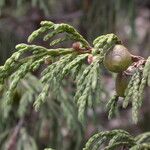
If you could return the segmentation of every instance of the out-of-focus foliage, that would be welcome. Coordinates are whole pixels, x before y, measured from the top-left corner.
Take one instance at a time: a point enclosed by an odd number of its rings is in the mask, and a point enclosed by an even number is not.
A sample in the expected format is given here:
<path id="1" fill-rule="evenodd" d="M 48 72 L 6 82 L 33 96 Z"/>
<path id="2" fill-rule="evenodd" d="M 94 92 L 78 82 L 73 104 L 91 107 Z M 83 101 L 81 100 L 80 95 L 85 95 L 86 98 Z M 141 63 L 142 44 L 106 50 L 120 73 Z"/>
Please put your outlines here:
<path id="1" fill-rule="evenodd" d="M 82 149 L 85 150 L 98 150 L 100 147 L 104 149 L 105 150 L 112 150 L 120 148 L 124 149 L 135 150 L 149 150 L 150 148 L 150 143 L 149 145 L 150 137 L 150 132 L 144 133 L 135 137 L 132 136 L 127 132 L 123 130 L 114 130 L 110 131 L 106 131 L 98 133 L 94 135 L 90 138 L 86 144 L 85 148 Z"/>
<path id="2" fill-rule="evenodd" d="M 12 0 L 14 1 L 8 0 L 1 0 L 0 3 L 0 11 L 2 16 L 4 12 L 5 13 L 8 13 L 8 9 L 13 11 L 16 14 L 22 13 L 28 9 L 28 7 L 38 7 L 44 11 L 47 16 L 50 12 L 51 6 L 52 5 L 54 1 L 52 0 L 49 1 L 45 0 L 40 1 L 42 0 Z M 17 12 L 16 10 L 17 8 Z"/>
<path id="3" fill-rule="evenodd" d="M 2 16 L 5 14 L 10 15 L 19 16 L 25 14 L 29 9 L 33 8 L 37 8 L 43 11 L 45 15 L 45 16 L 49 16 L 52 12 L 53 15 L 59 14 L 58 13 L 70 10 L 69 6 L 70 7 L 73 7 L 72 3 L 73 4 L 75 4 L 77 6 L 81 5 L 83 3 L 76 0 L 69 0 L 71 1 L 65 0 L 33 0 L 1 0 L 0 3 L 0 12 Z M 11 14 L 10 14 L 10 10 L 13 13 Z"/>
<path id="4" fill-rule="evenodd" d="M 93 0 L 87 0 L 86 2 L 85 0 L 85 5 L 84 10 L 85 14 L 82 22 L 84 28 L 85 26 L 87 32 L 87 36 L 89 40 L 92 40 L 98 36 L 99 36 L 99 32 L 102 33 L 100 34 L 112 33 L 110 32 L 116 33 L 116 31 L 117 25 L 120 20 L 121 17 L 125 18 L 127 19 L 123 21 L 127 21 L 129 20 L 131 27 L 132 25 L 133 34 L 135 27 L 134 28 L 135 22 L 135 8 L 134 8 L 136 4 L 134 0 L 128 0 L 124 1 L 116 0 L 105 0 L 105 2 L 102 0 L 97 0 L 91 1 Z"/>
<path id="5" fill-rule="evenodd" d="M 24 149 L 28 149 L 35 150 L 44 148 L 45 146 L 50 145 L 58 149 L 70 149 L 74 144 L 74 149 L 78 150 L 82 144 L 83 129 L 77 118 L 77 109 L 75 105 L 72 101 L 72 94 L 66 94 L 66 92 L 62 87 L 58 97 L 54 96 L 51 92 L 45 104 L 41 107 L 40 112 L 36 112 L 32 106 L 34 101 L 36 100 L 39 93 L 42 89 L 42 85 L 37 78 L 30 74 L 27 74 L 25 78 L 21 80 L 16 89 L 13 97 L 13 101 L 11 105 L 7 105 L 5 97 L 6 97 L 7 87 L 3 87 L 4 94 L 1 95 L 0 108 L 1 113 L 0 114 L 0 149 L 6 150 L 12 147 L 17 150 Z M 9 85 L 10 81 L 9 79 L 6 84 Z M 66 128 L 66 123 L 68 128 Z"/>
<path id="6" fill-rule="evenodd" d="M 106 150 L 114 150 L 119 148 L 120 149 L 137 150 L 149 150 L 150 148 L 150 143 L 149 145 L 150 137 L 150 132 L 146 132 L 139 135 L 135 137 L 134 137 L 127 132 L 123 130 L 117 129 L 116 130 L 108 131 L 106 131 L 100 132 L 92 136 L 87 142 L 83 150 L 97 150 L 101 148 L 101 149 Z M 50 150 L 52 149 L 47 149 Z M 45 150 L 47 150 L 46 148 Z"/>
<path id="7" fill-rule="evenodd" d="M 11 31 L 2 29 L 2 27 L 0 27 L 0 54 L 1 52 L 0 59 L 0 64 L 2 65 L 9 56 L 14 52 L 14 48 L 17 43 L 18 45 L 18 43 L 20 39 L 19 40 L 16 34 Z"/>

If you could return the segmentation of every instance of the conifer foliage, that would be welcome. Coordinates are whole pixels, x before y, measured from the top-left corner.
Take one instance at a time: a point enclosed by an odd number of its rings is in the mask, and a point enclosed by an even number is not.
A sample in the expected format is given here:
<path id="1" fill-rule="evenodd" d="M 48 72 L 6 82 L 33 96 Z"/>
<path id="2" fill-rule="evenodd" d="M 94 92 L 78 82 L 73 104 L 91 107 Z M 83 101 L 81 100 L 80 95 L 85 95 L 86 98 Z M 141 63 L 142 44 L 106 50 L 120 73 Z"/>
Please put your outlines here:
<path id="1" fill-rule="evenodd" d="M 28 42 L 30 43 L 42 36 L 44 41 L 49 41 L 50 45 L 49 48 L 37 45 L 25 44 L 20 44 L 16 46 L 16 52 L 6 61 L 4 65 L 0 67 L 0 83 L 4 86 L 8 77 L 10 83 L 5 96 L 5 105 L 12 105 L 12 98 L 15 93 L 17 86 L 28 74 L 28 73 L 36 71 L 40 66 L 44 64 L 46 65 L 45 69 L 41 72 L 40 81 L 42 84 L 42 88 L 38 89 L 34 104 L 35 110 L 40 111 L 40 107 L 44 104 L 51 91 L 55 96 L 59 98 L 65 78 L 69 75 L 75 80 L 77 89 L 74 97 L 71 103 L 78 107 L 78 118 L 81 123 L 84 123 L 86 116 L 87 109 L 100 102 L 101 70 L 103 66 L 103 62 L 105 55 L 111 51 L 116 44 L 122 44 L 120 39 L 116 35 L 112 34 L 103 35 L 98 37 L 94 40 L 92 45 L 71 26 L 63 23 L 59 24 L 56 24 L 50 21 L 41 21 L 41 27 L 32 33 L 28 38 Z M 143 93 L 146 85 L 150 86 L 150 57 L 146 60 L 138 56 L 133 56 L 132 54 L 133 62 L 127 70 L 123 71 L 126 75 L 130 74 L 131 78 L 125 91 L 123 103 L 123 107 L 126 108 L 131 100 L 132 106 L 132 118 L 135 124 L 138 120 L 138 113 L 139 109 L 142 105 Z M 121 130 L 116 130 L 108 132 L 101 132 L 95 135 L 89 140 L 84 149 L 85 150 L 95 150 L 99 148 L 103 142 L 110 140 L 109 145 L 104 149 L 111 150 L 116 148 L 116 147 L 124 145 L 128 147 L 132 150 L 142 149 L 143 148 L 148 149 L 150 145 L 145 142 L 150 138 L 150 134 L 146 133 L 138 137 L 134 138 L 126 132 Z M 111 118 L 116 112 L 119 96 L 116 92 L 115 94 L 108 103 L 107 108 L 109 111 L 109 118 Z M 73 45 L 68 48 L 57 48 L 61 42 L 68 41 L 73 41 Z M 65 101 L 59 101 L 64 105 L 68 102 Z M 54 45 L 56 48 L 52 48 Z"/>
<path id="2" fill-rule="evenodd" d="M 123 147 L 123 149 L 128 148 L 130 150 L 146 150 L 150 149 L 150 143 L 149 145 L 150 136 L 150 132 L 145 133 L 137 136 L 135 137 L 132 136 L 127 132 L 123 130 L 113 130 L 111 131 L 106 131 L 98 133 L 92 136 L 88 141 L 83 149 L 84 150 L 98 150 L 101 145 L 102 147 L 105 143 L 106 145 L 104 149 L 105 150 L 112 150 Z M 106 144 L 107 143 L 109 144 Z"/>
<path id="3" fill-rule="evenodd" d="M 42 71 L 41 75 L 41 79 L 40 79 L 43 84 L 43 89 L 34 103 L 35 109 L 37 110 L 45 100 L 48 95 L 50 89 L 54 91 L 54 93 L 58 93 L 61 82 L 64 78 L 66 76 L 73 70 L 73 74 L 76 75 L 77 89 L 75 96 L 75 101 L 78 107 L 79 113 L 78 112 L 79 120 L 83 121 L 84 116 L 87 105 L 92 105 L 91 94 L 98 94 L 99 92 L 98 90 L 99 84 L 97 84 L 100 79 L 100 65 L 106 52 L 116 43 L 120 42 L 118 38 L 114 34 L 110 34 L 98 37 L 93 43 L 95 48 L 92 48 L 88 42 L 71 26 L 67 24 L 55 24 L 49 21 L 45 21 L 41 23 L 41 28 L 35 31 L 29 36 L 28 41 L 30 43 L 37 38 L 43 34 L 44 34 L 43 40 L 48 40 L 52 38 L 57 34 L 64 33 L 64 37 L 55 39 L 50 42 L 50 46 L 58 44 L 65 40 L 72 40 L 78 42 L 73 44 L 75 45 L 70 48 L 58 48 L 54 49 L 50 48 L 50 49 L 40 46 L 34 45 L 20 44 L 16 46 L 16 51 L 6 62 L 1 68 L 1 74 L 0 72 L 1 79 L 1 83 L 3 83 L 5 79 L 11 75 L 11 83 L 7 92 L 7 103 L 11 103 L 11 98 L 16 87 L 19 81 L 29 72 L 34 71 L 39 68 L 40 65 L 49 59 L 51 61 L 49 65 Z M 31 52 L 32 54 L 31 56 L 23 57 L 26 52 Z M 88 63 L 90 64 L 84 69 L 79 69 L 83 66 L 82 65 Z M 81 70 L 83 71 L 79 78 L 78 75 Z"/>

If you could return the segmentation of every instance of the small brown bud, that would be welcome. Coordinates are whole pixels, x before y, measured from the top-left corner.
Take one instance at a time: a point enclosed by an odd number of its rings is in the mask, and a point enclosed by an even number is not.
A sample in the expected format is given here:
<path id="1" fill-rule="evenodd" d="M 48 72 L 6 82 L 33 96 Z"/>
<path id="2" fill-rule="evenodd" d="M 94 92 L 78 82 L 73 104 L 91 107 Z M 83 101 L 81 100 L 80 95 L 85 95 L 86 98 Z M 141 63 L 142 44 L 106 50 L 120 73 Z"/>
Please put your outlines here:
<path id="1" fill-rule="evenodd" d="M 48 58 L 45 58 L 44 62 L 47 66 L 48 65 L 52 63 L 52 59 L 51 61 L 50 57 L 46 57 Z"/>
<path id="2" fill-rule="evenodd" d="M 80 50 L 81 46 L 81 43 L 80 42 L 76 42 L 72 44 L 72 48 L 76 50 Z"/>
<path id="3" fill-rule="evenodd" d="M 94 60 L 95 60 L 96 56 L 94 56 L 91 54 L 89 54 L 87 60 L 90 65 Z"/>

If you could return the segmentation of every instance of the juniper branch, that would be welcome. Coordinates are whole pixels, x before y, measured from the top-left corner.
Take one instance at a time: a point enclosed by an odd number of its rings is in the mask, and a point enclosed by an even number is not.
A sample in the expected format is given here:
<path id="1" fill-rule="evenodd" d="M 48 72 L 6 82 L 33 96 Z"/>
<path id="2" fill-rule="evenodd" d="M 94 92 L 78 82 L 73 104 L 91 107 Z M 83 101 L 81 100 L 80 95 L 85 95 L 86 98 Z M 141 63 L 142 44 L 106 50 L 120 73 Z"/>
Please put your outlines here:
<path id="1" fill-rule="evenodd" d="M 150 139 L 149 132 L 148 133 L 144 133 L 134 138 L 133 136 L 132 136 L 127 132 L 123 130 L 114 130 L 110 131 L 106 131 L 98 133 L 92 136 L 88 141 L 83 149 L 84 150 L 97 150 L 99 148 L 103 146 L 105 150 L 113 150 L 122 146 L 131 150 L 142 150 L 144 149 L 148 150 L 150 145 L 149 140 Z"/>
<path id="2" fill-rule="evenodd" d="M 65 32 L 70 35 L 70 38 L 65 37 L 68 39 L 73 39 L 77 41 L 80 41 L 82 43 L 83 47 L 88 48 L 90 46 L 88 42 L 83 38 L 83 36 L 78 33 L 76 29 L 75 29 L 71 26 L 67 24 L 62 23 L 60 24 L 54 24 L 53 22 L 47 21 L 42 21 L 41 24 L 42 27 L 35 31 L 29 36 L 28 41 L 29 42 L 31 42 L 39 36 L 41 35 L 41 33 L 47 32 L 53 30 L 55 30 L 45 35 L 43 39 L 46 40 L 50 39 L 56 35 L 60 33 L 65 33 Z M 57 40 L 57 42 L 55 41 L 51 42 L 52 46 L 54 42 L 54 45 L 59 43 L 64 40 L 62 38 L 61 40 Z"/>

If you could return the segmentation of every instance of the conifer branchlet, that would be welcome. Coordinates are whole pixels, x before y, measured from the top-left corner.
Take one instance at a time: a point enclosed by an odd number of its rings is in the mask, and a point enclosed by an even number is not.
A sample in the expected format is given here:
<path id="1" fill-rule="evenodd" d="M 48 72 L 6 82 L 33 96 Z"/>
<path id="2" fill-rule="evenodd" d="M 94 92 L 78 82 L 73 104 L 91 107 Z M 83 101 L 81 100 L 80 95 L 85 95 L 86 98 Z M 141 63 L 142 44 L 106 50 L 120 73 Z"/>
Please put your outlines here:
<path id="1" fill-rule="evenodd" d="M 117 44 L 121 44 L 120 39 L 116 35 L 112 34 L 103 35 L 96 38 L 93 42 L 93 48 L 84 37 L 78 33 L 78 31 L 71 26 L 67 24 L 62 23 L 60 24 L 56 24 L 50 21 L 41 21 L 41 27 L 35 31 L 29 36 L 28 41 L 30 43 L 42 35 L 44 41 L 50 41 L 50 46 L 57 45 L 62 42 L 66 40 L 70 40 L 76 42 L 76 48 L 74 43 L 71 48 L 48 48 L 41 46 L 24 44 L 20 44 L 16 46 L 16 52 L 6 61 L 4 65 L 0 67 L 0 83 L 3 84 L 8 77 L 12 75 L 11 83 L 7 92 L 7 102 L 11 102 L 11 98 L 16 87 L 21 79 L 25 77 L 27 73 L 37 70 L 48 58 L 51 60 L 50 63 L 45 63 L 47 64 L 46 68 L 42 71 L 40 80 L 43 85 L 43 89 L 39 93 L 38 97 L 34 103 L 36 110 L 40 107 L 49 95 L 49 91 L 53 91 L 57 96 L 60 89 L 61 85 L 63 81 L 66 76 L 70 75 L 76 80 L 77 84 L 77 90 L 74 97 L 75 103 L 78 108 L 78 117 L 81 122 L 85 119 L 86 110 L 96 104 L 100 99 L 100 90 L 101 68 L 105 55 Z M 145 62 L 145 64 L 141 64 L 142 69 L 138 68 L 132 76 L 130 81 L 125 92 L 125 96 L 123 104 L 123 108 L 127 107 L 130 100 L 132 101 L 132 117 L 134 122 L 137 123 L 138 119 L 138 111 L 142 104 L 143 91 L 146 85 L 150 83 L 150 57 Z M 116 95 L 107 103 L 107 108 L 109 111 L 109 119 L 114 115 L 117 108 L 117 104 L 118 96 Z M 62 38 L 57 38 L 57 34 L 63 34 Z M 29 55 L 23 55 L 27 53 Z"/>

